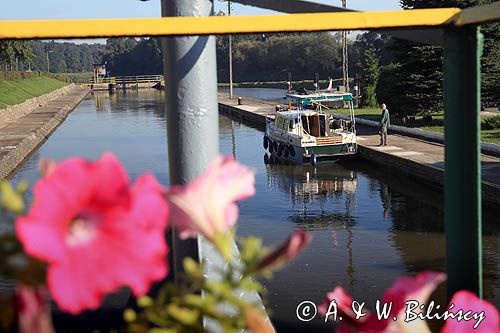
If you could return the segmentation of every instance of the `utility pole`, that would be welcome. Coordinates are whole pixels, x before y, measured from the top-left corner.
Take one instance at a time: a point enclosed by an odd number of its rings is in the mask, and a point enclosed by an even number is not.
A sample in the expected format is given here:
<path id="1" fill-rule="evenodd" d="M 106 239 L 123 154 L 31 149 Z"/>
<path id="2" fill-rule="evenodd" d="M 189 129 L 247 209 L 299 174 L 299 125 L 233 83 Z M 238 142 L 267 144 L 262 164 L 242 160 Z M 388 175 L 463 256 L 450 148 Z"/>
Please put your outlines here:
<path id="1" fill-rule="evenodd" d="M 342 44 L 343 56 L 342 54 L 343 60 L 343 83 L 345 91 L 346 92 L 350 92 L 349 83 L 349 73 L 348 52 L 348 48 L 347 39 L 348 31 L 343 30 L 345 31 L 342 31 Z M 342 0 L 342 6 L 343 8 L 347 8 L 347 0 Z"/>
<path id="2" fill-rule="evenodd" d="M 46 52 L 47 62 L 47 73 L 50 73 L 50 64 L 49 53 L 51 53 L 54 51 L 48 51 Z"/>
<path id="3" fill-rule="evenodd" d="M 233 77 L 232 58 L 232 35 L 228 35 L 228 43 L 229 63 L 229 84 L 230 82 L 229 91 L 229 96 L 231 100 L 233 97 Z M 232 1 L 228 0 L 228 16 L 231 16 L 231 2 Z"/>

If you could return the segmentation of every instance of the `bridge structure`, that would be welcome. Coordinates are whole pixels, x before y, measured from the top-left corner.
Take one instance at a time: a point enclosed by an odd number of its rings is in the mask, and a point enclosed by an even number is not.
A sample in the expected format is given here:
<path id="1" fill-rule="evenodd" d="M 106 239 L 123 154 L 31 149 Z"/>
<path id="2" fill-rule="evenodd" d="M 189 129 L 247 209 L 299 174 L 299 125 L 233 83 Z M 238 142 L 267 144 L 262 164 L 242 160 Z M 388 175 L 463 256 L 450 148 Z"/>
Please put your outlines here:
<path id="1" fill-rule="evenodd" d="M 163 75 L 141 75 L 137 76 L 122 76 L 110 77 L 98 78 L 94 77 L 86 84 L 94 91 L 99 90 L 122 89 L 154 88 L 153 87 L 164 89 L 165 84 L 165 79 Z"/>
<path id="2" fill-rule="evenodd" d="M 353 12 L 346 9 L 297 0 L 231 0 L 241 3 L 294 14 L 255 16 L 214 16 L 213 0 L 162 0 L 162 18 L 138 19 L 106 19 L 92 20 L 0 21 L 0 39 L 46 39 L 167 36 L 163 43 L 164 67 L 168 75 L 166 85 L 170 180 L 172 184 L 183 184 L 202 173 L 207 163 L 218 154 L 218 115 L 215 34 L 267 33 L 280 32 L 373 30 L 430 44 L 438 44 L 444 46 L 445 166 L 445 219 L 447 283 L 449 297 L 458 290 L 467 289 L 482 296 L 482 233 L 481 210 L 480 125 L 480 63 L 483 39 L 479 28 L 481 24 L 500 20 L 500 2 L 468 9 L 448 8 L 379 12 Z M 174 232 L 171 239 L 174 277 L 181 269 L 183 256 L 212 259 L 203 240 L 181 241 Z"/>

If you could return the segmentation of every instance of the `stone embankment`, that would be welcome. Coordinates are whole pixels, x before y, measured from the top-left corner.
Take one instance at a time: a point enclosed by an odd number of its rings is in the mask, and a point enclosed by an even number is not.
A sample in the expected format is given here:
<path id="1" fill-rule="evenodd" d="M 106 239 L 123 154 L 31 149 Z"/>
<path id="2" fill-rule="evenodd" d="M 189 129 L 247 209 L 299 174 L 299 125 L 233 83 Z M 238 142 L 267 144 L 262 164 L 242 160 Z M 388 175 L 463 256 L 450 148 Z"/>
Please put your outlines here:
<path id="1" fill-rule="evenodd" d="M 0 110 L 0 179 L 6 178 L 14 172 L 22 163 L 39 145 L 45 141 L 48 137 L 64 120 L 71 111 L 86 97 L 89 92 L 89 88 L 71 84 L 42 96 L 30 99 L 20 104 Z"/>
<path id="2" fill-rule="evenodd" d="M 41 96 L 29 99 L 22 103 L 16 105 L 10 106 L 4 109 L 0 109 L 0 129 L 8 123 L 13 121 L 41 107 L 47 106 L 49 102 L 60 96 L 65 95 L 69 92 L 75 89 L 75 84 L 71 84 Z"/>

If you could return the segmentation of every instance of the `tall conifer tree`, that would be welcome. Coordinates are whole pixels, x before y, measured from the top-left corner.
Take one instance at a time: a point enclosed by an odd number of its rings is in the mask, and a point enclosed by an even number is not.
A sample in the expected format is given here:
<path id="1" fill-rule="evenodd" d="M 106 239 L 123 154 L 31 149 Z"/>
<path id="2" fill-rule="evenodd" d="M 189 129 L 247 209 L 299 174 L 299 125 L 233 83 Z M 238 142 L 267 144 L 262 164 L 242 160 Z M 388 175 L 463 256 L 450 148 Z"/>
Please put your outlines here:
<path id="1" fill-rule="evenodd" d="M 387 75 L 379 80 L 377 94 L 389 98 L 397 92 L 405 95 L 397 97 L 397 103 L 392 102 L 392 110 L 400 114 L 420 114 L 442 110 L 443 53 L 440 47 L 426 45 L 395 39 L 390 47 L 393 53 L 394 60 L 398 65 L 399 74 L 392 70 L 381 70 L 382 75 Z M 498 23 L 482 26 L 481 30 L 485 36 L 485 46 L 482 61 L 482 98 L 483 104 L 498 104 L 500 100 L 500 83 L 498 79 L 500 72 L 500 31 L 500 27 Z M 441 8 L 448 7 L 466 8 L 495 2 L 497 0 L 399 0 L 403 9 Z"/>

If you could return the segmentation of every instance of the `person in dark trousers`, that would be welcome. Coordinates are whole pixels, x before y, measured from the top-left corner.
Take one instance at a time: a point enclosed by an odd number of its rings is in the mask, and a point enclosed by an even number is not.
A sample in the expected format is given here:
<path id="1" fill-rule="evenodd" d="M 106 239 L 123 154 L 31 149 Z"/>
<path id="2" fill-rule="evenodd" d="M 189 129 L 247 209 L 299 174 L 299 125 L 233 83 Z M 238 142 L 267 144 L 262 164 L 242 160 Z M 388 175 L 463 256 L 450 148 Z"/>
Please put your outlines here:
<path id="1" fill-rule="evenodd" d="M 380 128 L 380 146 L 386 146 L 387 144 L 387 131 L 388 127 L 390 124 L 390 115 L 388 110 L 386 106 L 387 105 L 383 103 L 380 105 L 382 109 L 381 119 L 379 124 Z"/>

